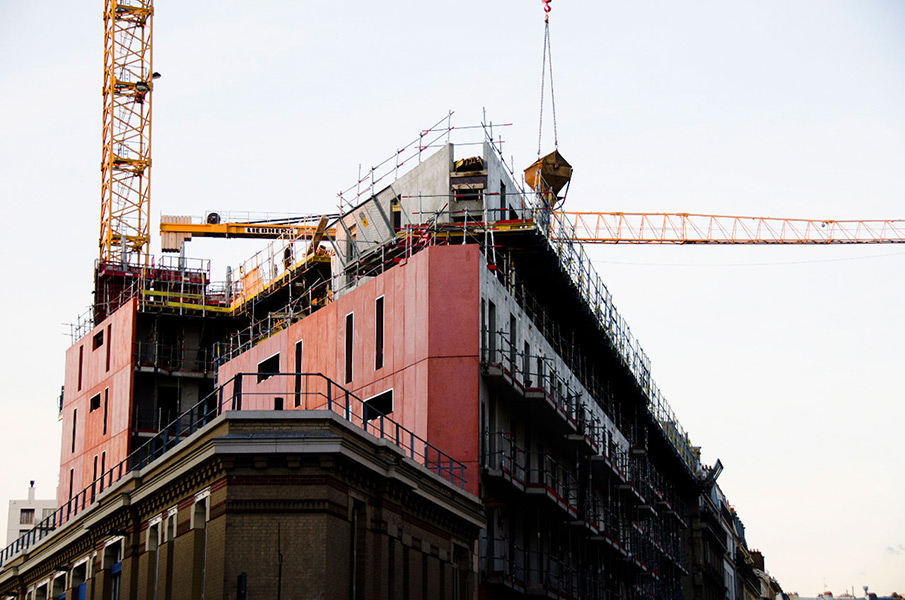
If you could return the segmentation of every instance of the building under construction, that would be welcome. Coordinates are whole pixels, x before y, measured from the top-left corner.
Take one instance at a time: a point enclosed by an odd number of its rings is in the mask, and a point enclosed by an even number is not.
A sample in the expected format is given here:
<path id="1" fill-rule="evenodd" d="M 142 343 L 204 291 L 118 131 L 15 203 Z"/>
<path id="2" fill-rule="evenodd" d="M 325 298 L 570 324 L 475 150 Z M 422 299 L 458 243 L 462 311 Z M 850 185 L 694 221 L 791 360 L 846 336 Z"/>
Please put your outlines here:
<path id="1" fill-rule="evenodd" d="M 205 266 L 182 258 L 152 265 L 101 265 L 94 320 L 68 351 L 60 413 L 63 427 L 57 512 L 4 551 L 0 590 L 15 598 L 76 597 L 241 597 L 245 590 L 301 598 L 319 580 L 321 598 L 503 598 L 536 595 L 559 598 L 767 598 L 737 519 L 715 485 L 716 470 L 708 469 L 650 377 L 649 361 L 616 309 L 564 214 L 554 209 L 572 170 L 557 151 L 516 176 L 487 135 L 480 154 L 456 160 L 454 144 L 443 143 L 432 153 L 417 147 L 419 164 L 387 183 L 359 183 L 338 217 L 311 237 L 282 237 L 235 270 L 230 285 L 213 286 Z"/>
<path id="2" fill-rule="evenodd" d="M 104 151 L 100 240 L 93 311 L 66 354 L 57 510 L 0 552 L 0 599 L 395 598 L 502 599 L 528 596 L 599 599 L 774 600 L 780 589 L 765 572 L 763 557 L 746 546 L 744 527 L 715 482 L 722 466 L 707 467 L 650 376 L 650 362 L 620 316 L 580 242 L 589 226 L 560 210 L 573 171 L 558 150 L 518 172 L 504 160 L 489 126 L 478 126 L 479 145 L 453 145 L 453 127 L 445 118 L 340 194 L 339 214 L 305 223 L 233 223 L 212 212 L 198 222 L 186 217 L 162 217 L 163 250 L 183 251 L 178 258 L 153 260 L 149 255 L 150 96 L 156 76 L 150 65 L 151 0 L 105 2 Z M 193 235 L 277 238 L 218 284 L 211 281 L 209 262 L 184 258 L 184 248 Z M 665 227 L 681 244 L 695 228 Z"/>

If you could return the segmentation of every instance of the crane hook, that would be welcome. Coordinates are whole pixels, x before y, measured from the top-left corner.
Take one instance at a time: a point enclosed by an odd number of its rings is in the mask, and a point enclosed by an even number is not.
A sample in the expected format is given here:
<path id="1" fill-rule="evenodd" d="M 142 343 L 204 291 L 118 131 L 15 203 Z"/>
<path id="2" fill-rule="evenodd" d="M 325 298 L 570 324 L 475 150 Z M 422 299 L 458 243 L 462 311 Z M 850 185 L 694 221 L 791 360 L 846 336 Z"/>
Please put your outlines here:
<path id="1" fill-rule="evenodd" d="M 550 4 L 553 0 L 541 0 L 544 5 L 544 12 L 547 13 L 551 12 L 551 8 Z"/>

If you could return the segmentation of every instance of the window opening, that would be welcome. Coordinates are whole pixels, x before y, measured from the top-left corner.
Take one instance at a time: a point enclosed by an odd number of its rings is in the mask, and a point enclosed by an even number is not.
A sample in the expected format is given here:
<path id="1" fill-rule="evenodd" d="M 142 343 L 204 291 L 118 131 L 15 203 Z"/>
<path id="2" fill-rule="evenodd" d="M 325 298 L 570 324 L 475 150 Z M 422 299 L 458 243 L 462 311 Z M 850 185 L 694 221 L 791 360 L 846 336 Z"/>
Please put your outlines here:
<path id="1" fill-rule="evenodd" d="M 258 363 L 257 372 L 257 382 L 259 383 L 267 379 L 280 372 L 280 356 L 278 352 L 272 356 Z"/>
<path id="2" fill-rule="evenodd" d="M 509 365 L 510 371 L 515 371 L 516 367 L 517 337 L 517 320 L 514 315 L 510 314 L 509 325 L 509 333 L 510 337 L 509 350 Z"/>
<path id="3" fill-rule="evenodd" d="M 363 402 L 363 416 L 365 421 L 369 421 L 379 417 L 388 415 L 393 412 L 393 390 L 391 389 L 374 396 L 368 399 Z"/>
<path id="4" fill-rule="evenodd" d="M 304 341 L 300 340 L 295 343 L 295 354 L 294 358 L 295 366 L 294 366 L 296 375 L 295 378 L 295 396 L 294 403 L 295 407 L 301 407 L 301 398 L 302 378 L 301 374 L 302 370 L 303 342 Z"/>
<path id="5" fill-rule="evenodd" d="M 89 412 L 93 412 L 101 407 L 101 394 L 99 393 L 90 398 L 89 403 Z"/>
<path id="6" fill-rule="evenodd" d="M 75 453 L 76 439 L 77 417 L 77 409 L 74 408 L 73 411 L 72 429 L 71 442 L 71 453 Z"/>
<path id="7" fill-rule="evenodd" d="M 108 324 L 107 329 L 107 339 L 106 354 L 106 358 L 105 362 L 106 366 L 105 370 L 108 371 L 110 370 L 111 360 L 111 353 L 112 339 L 111 337 L 112 325 Z"/>
<path id="8" fill-rule="evenodd" d="M 108 410 L 108 396 L 109 388 L 105 388 L 104 392 L 103 415 L 103 428 L 102 435 L 107 435 Z"/>
<path id="9" fill-rule="evenodd" d="M 284 398 L 282 397 L 275 397 L 274 400 L 274 410 L 281 411 L 284 409 Z"/>
<path id="10" fill-rule="evenodd" d="M 158 429 L 162 429 L 174 420 L 178 414 L 180 390 L 176 387 L 160 387 L 158 390 Z"/>
<path id="11" fill-rule="evenodd" d="M 103 345 L 103 330 L 93 336 L 92 345 L 92 350 L 95 350 L 99 348 Z"/>
<path id="12" fill-rule="evenodd" d="M 83 354 L 84 346 L 80 346 L 79 348 L 78 369 L 78 373 L 77 390 L 81 392 L 82 386 L 83 361 Z"/>
<path id="13" fill-rule="evenodd" d="M 384 364 L 384 297 L 382 296 L 375 301 L 375 370 L 381 369 Z"/>
<path id="14" fill-rule="evenodd" d="M 497 342 L 496 339 L 496 306 L 492 301 L 488 301 L 488 320 L 489 340 L 488 349 L 489 347 L 490 362 L 497 362 L 496 351 Z"/>
<path id="15" fill-rule="evenodd" d="M 350 383 L 353 378 L 353 330 L 354 320 L 353 313 L 349 313 L 346 317 L 345 322 L 345 377 L 344 379 L 345 383 Z"/>
<path id="16" fill-rule="evenodd" d="M 35 513 L 34 509 L 21 509 L 20 514 L 19 525 L 30 525 L 34 523 L 34 515 Z"/>

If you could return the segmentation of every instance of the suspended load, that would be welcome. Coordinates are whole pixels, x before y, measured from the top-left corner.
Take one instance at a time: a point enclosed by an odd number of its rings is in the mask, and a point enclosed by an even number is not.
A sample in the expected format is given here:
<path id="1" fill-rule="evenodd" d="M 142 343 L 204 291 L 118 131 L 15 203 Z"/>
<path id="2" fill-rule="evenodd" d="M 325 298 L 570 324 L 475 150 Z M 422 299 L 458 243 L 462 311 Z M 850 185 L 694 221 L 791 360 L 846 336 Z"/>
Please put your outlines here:
<path id="1" fill-rule="evenodd" d="M 539 159 L 525 170 L 525 182 L 544 199 L 548 206 L 554 206 L 557 202 L 560 191 L 567 187 L 572 175 L 572 167 L 556 149 L 553 152 Z M 565 199 L 565 192 L 561 197 Z"/>

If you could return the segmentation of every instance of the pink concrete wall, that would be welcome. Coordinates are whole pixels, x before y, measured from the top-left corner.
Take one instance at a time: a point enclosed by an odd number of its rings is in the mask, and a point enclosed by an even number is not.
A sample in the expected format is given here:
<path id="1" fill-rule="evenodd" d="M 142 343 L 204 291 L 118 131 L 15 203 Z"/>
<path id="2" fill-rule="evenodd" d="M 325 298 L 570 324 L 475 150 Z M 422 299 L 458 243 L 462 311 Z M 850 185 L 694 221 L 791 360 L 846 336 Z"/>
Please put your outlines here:
<path id="1" fill-rule="evenodd" d="M 281 372 L 295 372 L 294 351 L 296 341 L 303 340 L 302 372 L 321 373 L 364 399 L 393 388 L 394 400 L 393 419 L 456 459 L 470 464 L 475 472 L 468 479 L 468 490 L 477 493 L 479 349 L 479 270 L 481 262 L 477 245 L 431 247 L 357 288 L 219 368 L 218 382 L 228 382 L 237 373 L 255 373 L 259 362 L 279 351 Z M 242 393 L 260 392 L 260 396 L 244 396 L 243 409 L 272 409 L 274 396 L 283 397 L 286 409 L 293 408 L 293 377 L 272 378 L 257 384 L 255 376 L 243 380 Z M 375 300 L 384 296 L 384 366 L 375 369 Z M 345 320 L 348 313 L 354 314 L 353 341 L 353 380 L 345 385 Z M 323 398 L 311 395 L 301 408 L 315 409 L 324 404 Z"/>
<path id="2" fill-rule="evenodd" d="M 58 490 L 58 505 L 63 505 L 69 498 L 69 471 L 73 469 L 73 494 L 79 492 L 91 483 L 94 473 L 94 457 L 98 456 L 98 477 L 101 469 L 101 458 L 105 452 L 104 466 L 108 470 L 128 455 L 133 373 L 132 346 L 134 335 L 136 305 L 134 300 L 127 303 L 92 330 L 66 351 L 65 365 L 60 471 Z M 100 394 L 100 407 L 94 411 L 90 411 L 90 398 Z M 107 432 L 103 431 L 105 388 L 107 392 Z M 72 450 L 73 412 L 77 411 L 75 434 L 75 451 Z M 95 349 L 93 345 L 94 336 L 103 333 L 103 344 Z M 79 389 L 79 356 L 80 348 L 82 353 L 81 389 Z M 107 358 L 109 349 L 109 369 Z"/>

